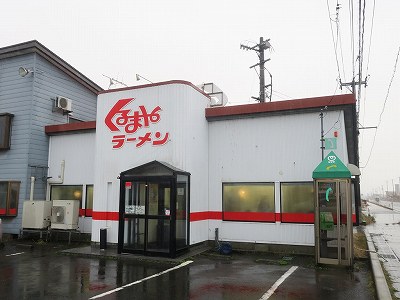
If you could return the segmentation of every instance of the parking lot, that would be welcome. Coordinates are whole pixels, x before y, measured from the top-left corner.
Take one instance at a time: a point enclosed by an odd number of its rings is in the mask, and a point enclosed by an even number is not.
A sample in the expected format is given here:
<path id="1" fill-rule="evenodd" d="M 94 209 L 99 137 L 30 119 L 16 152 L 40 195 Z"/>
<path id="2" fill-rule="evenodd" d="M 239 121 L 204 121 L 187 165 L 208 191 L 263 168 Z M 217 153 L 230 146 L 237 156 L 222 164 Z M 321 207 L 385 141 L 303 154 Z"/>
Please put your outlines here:
<path id="1" fill-rule="evenodd" d="M 368 261 L 357 261 L 353 272 L 344 268 L 338 268 L 315 266 L 312 257 L 268 255 L 267 254 L 235 253 L 229 257 L 216 254 L 211 251 L 193 257 L 182 262 L 161 261 L 155 258 L 137 259 L 129 255 L 124 259 L 116 259 L 107 255 L 95 258 L 61 254 L 59 253 L 69 245 L 48 243 L 41 245 L 35 244 L 31 247 L 15 241 L 8 243 L 0 252 L 0 294 L 2 299 L 351 299 L 375 299 L 375 291 Z"/>

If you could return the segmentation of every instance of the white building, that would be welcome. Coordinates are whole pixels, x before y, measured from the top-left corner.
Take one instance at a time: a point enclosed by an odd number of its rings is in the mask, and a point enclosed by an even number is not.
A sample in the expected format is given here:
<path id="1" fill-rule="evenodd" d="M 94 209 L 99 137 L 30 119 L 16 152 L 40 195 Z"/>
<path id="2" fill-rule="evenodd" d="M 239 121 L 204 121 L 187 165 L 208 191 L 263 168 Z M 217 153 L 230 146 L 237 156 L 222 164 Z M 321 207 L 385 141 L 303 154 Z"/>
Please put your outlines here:
<path id="1" fill-rule="evenodd" d="M 100 92 L 98 96 L 96 122 L 87 122 L 47 126 L 45 131 L 50 137 L 49 160 L 49 175 L 54 178 L 63 177 L 63 182 L 50 188 L 66 189 L 73 195 L 77 191 L 82 200 L 80 231 L 91 232 L 92 242 L 100 242 L 100 229 L 107 228 L 107 242 L 118 244 L 118 251 L 175 256 L 191 245 L 214 239 L 217 228 L 220 240 L 256 245 L 314 247 L 314 198 L 312 173 L 323 157 L 321 146 L 321 110 L 325 142 L 325 156 L 332 148 L 344 163 L 358 164 L 355 100 L 353 94 L 244 105 L 211 107 L 209 96 L 191 83 L 183 81 L 170 81 L 159 83 Z M 358 179 L 354 179 L 354 202 L 359 206 Z"/>

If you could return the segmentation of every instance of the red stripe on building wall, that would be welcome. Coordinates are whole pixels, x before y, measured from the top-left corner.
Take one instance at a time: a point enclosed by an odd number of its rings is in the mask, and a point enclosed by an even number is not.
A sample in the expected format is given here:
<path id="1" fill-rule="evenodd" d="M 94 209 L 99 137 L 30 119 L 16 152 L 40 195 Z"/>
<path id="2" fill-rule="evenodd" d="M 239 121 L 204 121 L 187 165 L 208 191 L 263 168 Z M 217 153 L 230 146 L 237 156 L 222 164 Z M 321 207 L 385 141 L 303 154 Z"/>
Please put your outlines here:
<path id="1" fill-rule="evenodd" d="M 214 211 L 207 211 L 203 212 L 194 212 L 190 213 L 190 220 L 191 222 L 207 220 L 221 220 L 222 218 L 222 212 Z"/>
<path id="2" fill-rule="evenodd" d="M 9 215 L 17 215 L 17 209 L 15 208 L 10 208 L 9 211 Z"/>
<path id="3" fill-rule="evenodd" d="M 275 213 L 275 218 L 276 222 L 281 222 L 281 214 L 279 213 Z"/>
<path id="4" fill-rule="evenodd" d="M 107 220 L 118 221 L 119 219 L 119 212 L 104 212 L 94 211 L 93 210 L 92 215 L 93 220 Z"/>
<path id="5" fill-rule="evenodd" d="M 209 220 L 239 221 L 269 222 L 297 223 L 314 224 L 314 213 L 276 213 L 254 212 L 230 212 L 208 211 L 202 212 L 194 212 L 190 213 L 190 222 Z M 88 209 L 86 211 L 87 216 L 92 216 L 93 220 L 106 220 L 119 221 L 119 212 L 101 212 Z M 353 223 L 356 223 L 356 217 L 354 213 L 352 216 Z M 0 209 L 0 214 L 6 214 L 5 209 Z M 85 212 L 82 208 L 80 211 Z M 14 213 L 16 214 L 16 209 Z"/>
<path id="6" fill-rule="evenodd" d="M 280 222 L 295 223 L 314 223 L 314 213 L 282 213 L 281 216 L 282 216 L 281 220 L 283 220 Z"/>
<path id="7" fill-rule="evenodd" d="M 275 213 L 269 212 L 223 212 L 223 220 L 228 221 L 248 221 L 269 222 L 276 222 Z"/>
<path id="8" fill-rule="evenodd" d="M 5 215 L 6 213 L 6 209 L 0 209 L 0 215 Z"/>
<path id="9" fill-rule="evenodd" d="M 92 215 L 93 210 L 91 209 L 79 209 L 79 216 L 82 216 L 91 217 Z"/>

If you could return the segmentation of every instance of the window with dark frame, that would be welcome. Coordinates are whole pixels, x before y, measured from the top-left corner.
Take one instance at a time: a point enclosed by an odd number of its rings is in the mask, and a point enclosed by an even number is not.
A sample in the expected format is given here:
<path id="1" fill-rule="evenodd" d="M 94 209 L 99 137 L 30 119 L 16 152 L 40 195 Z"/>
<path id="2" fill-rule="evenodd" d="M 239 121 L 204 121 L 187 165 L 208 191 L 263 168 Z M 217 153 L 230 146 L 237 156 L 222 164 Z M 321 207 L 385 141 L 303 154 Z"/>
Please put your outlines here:
<path id="1" fill-rule="evenodd" d="M 276 222 L 275 213 L 275 192 L 274 183 L 223 183 L 223 221 L 241 221 L 264 222 Z"/>
<path id="2" fill-rule="evenodd" d="M 18 212 L 19 193 L 20 187 L 20 182 L 18 181 L 0 181 L 0 216 L 17 216 Z"/>
<path id="3" fill-rule="evenodd" d="M 87 185 L 86 188 L 86 195 L 85 212 L 85 216 L 88 217 L 92 217 L 93 207 L 93 185 Z"/>
<path id="4" fill-rule="evenodd" d="M 8 150 L 10 149 L 11 141 L 11 122 L 14 115 L 7 113 L 2 113 L 4 114 L 0 114 L 0 150 Z"/>
<path id="5" fill-rule="evenodd" d="M 80 204 L 79 208 L 80 208 L 79 214 L 81 217 L 82 213 L 82 203 L 83 185 L 53 185 L 51 186 L 50 199 L 53 200 L 79 200 Z"/>
<path id="6" fill-rule="evenodd" d="M 287 183 L 281 183 L 281 221 L 284 223 L 299 223 L 314 224 L 314 187 L 313 182 L 289 182 Z"/>

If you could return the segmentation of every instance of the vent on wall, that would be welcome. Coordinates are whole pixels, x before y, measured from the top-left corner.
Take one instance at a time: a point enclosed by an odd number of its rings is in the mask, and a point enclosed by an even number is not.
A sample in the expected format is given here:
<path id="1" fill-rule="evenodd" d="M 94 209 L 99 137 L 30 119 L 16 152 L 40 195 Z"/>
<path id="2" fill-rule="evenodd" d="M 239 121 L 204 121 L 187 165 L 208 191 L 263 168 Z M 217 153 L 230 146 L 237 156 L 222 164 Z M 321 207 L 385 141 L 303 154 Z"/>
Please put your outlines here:
<path id="1" fill-rule="evenodd" d="M 57 96 L 56 99 L 56 107 L 64 111 L 65 112 L 71 112 L 72 110 L 72 100 L 65 97 L 59 96 Z"/>

